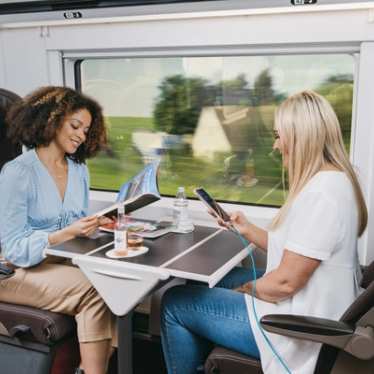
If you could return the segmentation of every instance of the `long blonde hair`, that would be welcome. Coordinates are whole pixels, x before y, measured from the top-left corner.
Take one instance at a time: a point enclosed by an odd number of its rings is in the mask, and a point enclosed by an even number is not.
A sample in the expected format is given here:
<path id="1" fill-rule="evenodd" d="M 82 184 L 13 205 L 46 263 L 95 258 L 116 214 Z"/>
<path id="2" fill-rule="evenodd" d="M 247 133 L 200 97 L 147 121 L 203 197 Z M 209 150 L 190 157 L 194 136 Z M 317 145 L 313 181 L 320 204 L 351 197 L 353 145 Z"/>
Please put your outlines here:
<path id="1" fill-rule="evenodd" d="M 368 215 L 364 197 L 357 178 L 345 149 L 338 119 L 333 109 L 327 100 L 313 91 L 304 91 L 290 97 L 281 104 L 275 114 L 275 129 L 280 133 L 280 140 L 283 145 L 283 152 L 286 151 L 288 155 L 287 165 L 289 182 L 289 192 L 288 197 L 271 224 L 271 229 L 277 228 L 283 221 L 287 214 L 294 199 L 310 179 L 326 165 L 331 165 L 346 174 L 351 181 L 354 191 L 359 214 L 358 236 L 360 236 L 366 228 Z"/>

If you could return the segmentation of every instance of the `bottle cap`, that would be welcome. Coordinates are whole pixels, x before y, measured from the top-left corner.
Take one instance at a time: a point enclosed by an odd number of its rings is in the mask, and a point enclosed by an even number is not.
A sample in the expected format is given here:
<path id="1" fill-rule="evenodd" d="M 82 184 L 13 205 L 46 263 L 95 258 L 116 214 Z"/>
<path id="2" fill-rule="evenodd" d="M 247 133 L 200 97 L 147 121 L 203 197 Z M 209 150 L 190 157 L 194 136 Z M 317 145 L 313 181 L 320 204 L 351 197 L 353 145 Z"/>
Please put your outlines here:
<path id="1" fill-rule="evenodd" d="M 124 204 L 119 204 L 117 209 L 118 214 L 123 214 L 125 213 L 125 209 Z"/>
<path id="2" fill-rule="evenodd" d="M 184 192 L 185 190 L 183 186 L 180 187 L 179 186 L 177 192 Z"/>

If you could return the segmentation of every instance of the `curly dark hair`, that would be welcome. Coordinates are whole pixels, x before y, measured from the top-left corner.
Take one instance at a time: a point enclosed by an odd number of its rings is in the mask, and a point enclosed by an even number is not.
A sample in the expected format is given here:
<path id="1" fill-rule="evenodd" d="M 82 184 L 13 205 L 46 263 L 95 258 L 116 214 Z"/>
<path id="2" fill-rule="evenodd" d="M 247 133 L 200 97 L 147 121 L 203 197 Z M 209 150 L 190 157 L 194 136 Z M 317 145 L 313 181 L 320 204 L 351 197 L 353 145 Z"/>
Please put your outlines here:
<path id="1" fill-rule="evenodd" d="M 89 112 L 92 118 L 91 125 L 88 132 L 86 141 L 80 145 L 76 152 L 66 156 L 78 163 L 83 163 L 85 159 L 95 156 L 98 151 L 106 146 L 107 140 L 107 135 L 101 106 L 93 99 L 68 87 L 62 87 L 49 86 L 42 87 L 34 91 L 12 107 L 7 115 L 7 122 L 12 125 L 9 128 L 8 135 L 13 142 L 20 142 L 29 148 L 35 148 L 41 146 L 48 146 L 55 137 L 57 131 L 62 125 L 66 116 L 74 113 L 80 110 L 85 109 Z"/>

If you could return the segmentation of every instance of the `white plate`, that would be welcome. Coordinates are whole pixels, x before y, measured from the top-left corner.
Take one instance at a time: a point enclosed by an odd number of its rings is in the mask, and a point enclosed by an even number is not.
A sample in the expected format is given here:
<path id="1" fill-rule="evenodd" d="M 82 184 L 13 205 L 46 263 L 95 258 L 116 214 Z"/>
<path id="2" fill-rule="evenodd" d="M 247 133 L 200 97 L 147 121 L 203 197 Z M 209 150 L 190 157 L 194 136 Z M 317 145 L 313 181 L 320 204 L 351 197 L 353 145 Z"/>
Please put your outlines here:
<path id="1" fill-rule="evenodd" d="M 128 254 L 124 256 L 118 255 L 116 254 L 114 249 L 110 250 L 106 252 L 106 256 L 110 258 L 116 259 L 125 258 L 129 258 L 134 257 L 147 253 L 149 250 L 149 248 L 144 246 L 140 246 L 137 250 L 128 249 Z"/>
<path id="2" fill-rule="evenodd" d="M 157 226 L 153 224 L 146 222 L 141 222 L 135 221 L 133 222 L 129 222 L 126 226 L 128 231 L 131 231 L 131 227 L 136 229 L 132 231 L 135 233 L 150 232 L 157 230 Z M 100 226 L 99 228 L 101 231 L 110 232 L 114 232 L 114 228 L 108 228 L 104 226 Z"/>
<path id="3" fill-rule="evenodd" d="M 161 228 L 157 229 L 157 228 L 153 231 L 137 231 L 133 233 L 137 235 L 138 235 L 144 238 L 153 239 L 157 238 L 166 234 L 170 232 L 174 232 L 172 230 L 173 226 L 168 226 L 170 227 Z M 113 229 L 109 229 L 104 227 L 99 227 L 99 231 L 100 230 L 104 232 L 113 233 L 114 231 Z"/>

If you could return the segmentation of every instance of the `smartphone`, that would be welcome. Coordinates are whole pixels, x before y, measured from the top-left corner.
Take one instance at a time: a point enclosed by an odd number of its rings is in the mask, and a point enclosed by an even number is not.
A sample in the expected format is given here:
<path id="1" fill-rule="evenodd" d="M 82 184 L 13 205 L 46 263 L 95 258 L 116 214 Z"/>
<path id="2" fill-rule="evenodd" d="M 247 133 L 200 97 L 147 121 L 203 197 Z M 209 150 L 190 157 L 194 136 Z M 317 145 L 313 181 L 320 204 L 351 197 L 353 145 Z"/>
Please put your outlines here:
<path id="1" fill-rule="evenodd" d="M 201 187 L 197 187 L 199 188 L 194 189 L 194 192 L 197 197 L 210 209 L 214 212 L 217 217 L 222 219 L 223 221 L 228 222 L 230 221 L 230 217 L 220 206 L 208 193 L 208 192 Z"/>

